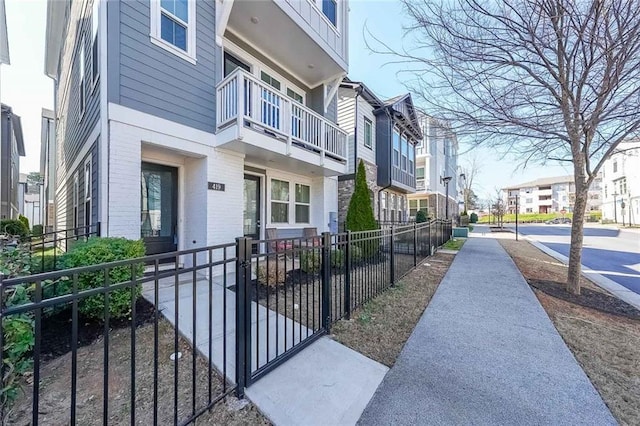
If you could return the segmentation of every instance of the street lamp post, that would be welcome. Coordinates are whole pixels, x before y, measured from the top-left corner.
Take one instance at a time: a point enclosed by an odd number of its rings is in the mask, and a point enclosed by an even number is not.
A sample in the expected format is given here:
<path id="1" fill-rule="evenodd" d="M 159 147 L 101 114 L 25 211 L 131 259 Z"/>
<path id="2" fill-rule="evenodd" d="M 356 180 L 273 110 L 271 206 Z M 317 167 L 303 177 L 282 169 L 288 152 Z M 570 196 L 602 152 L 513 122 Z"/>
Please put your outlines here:
<path id="1" fill-rule="evenodd" d="M 617 192 L 615 192 L 612 194 L 614 198 L 614 222 L 617 223 L 617 196 L 618 196 Z"/>
<path id="2" fill-rule="evenodd" d="M 623 224 L 623 228 L 625 225 L 625 209 L 626 205 L 624 201 L 624 199 L 621 203 L 621 211 Z"/>
<path id="3" fill-rule="evenodd" d="M 445 184 L 446 191 L 446 195 L 445 202 L 446 200 L 445 209 L 445 216 L 448 221 L 449 217 L 449 210 L 448 189 L 448 185 L 452 178 L 451 176 L 447 176 L 445 177 L 441 177 L 441 182 Z"/>

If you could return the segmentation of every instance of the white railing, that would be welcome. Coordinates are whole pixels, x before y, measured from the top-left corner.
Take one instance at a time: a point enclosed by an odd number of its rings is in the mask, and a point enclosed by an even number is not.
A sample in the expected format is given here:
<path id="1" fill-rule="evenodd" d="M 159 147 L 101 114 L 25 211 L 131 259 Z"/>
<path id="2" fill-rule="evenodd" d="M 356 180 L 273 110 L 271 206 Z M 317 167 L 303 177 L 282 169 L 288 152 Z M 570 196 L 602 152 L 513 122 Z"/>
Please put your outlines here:
<path id="1" fill-rule="evenodd" d="M 257 126 L 265 131 L 271 136 L 282 139 L 289 145 L 294 144 L 317 152 L 322 156 L 327 155 L 342 161 L 346 160 L 347 142 L 347 134 L 336 125 L 312 110 L 285 96 L 267 84 L 257 79 L 241 69 L 237 69 L 217 85 L 217 128 L 221 129 L 235 122 L 238 126 L 243 126 L 247 123 Z"/>

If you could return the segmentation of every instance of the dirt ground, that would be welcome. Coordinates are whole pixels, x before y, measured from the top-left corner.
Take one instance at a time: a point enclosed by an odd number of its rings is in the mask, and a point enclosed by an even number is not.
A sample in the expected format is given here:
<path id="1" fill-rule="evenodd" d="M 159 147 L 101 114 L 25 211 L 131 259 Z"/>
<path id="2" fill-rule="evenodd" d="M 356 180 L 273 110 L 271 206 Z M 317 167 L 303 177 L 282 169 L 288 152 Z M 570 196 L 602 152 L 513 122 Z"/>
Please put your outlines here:
<path id="1" fill-rule="evenodd" d="M 536 295 L 557 329 L 619 423 L 626 425 L 640 425 L 640 321 L 606 313 L 562 300 L 534 289 Z M 513 259 L 526 279 L 566 282 L 567 267 L 524 241 L 501 240 L 500 242 Z M 586 288 L 601 292 L 605 292 L 583 277 L 582 285 Z"/>
<path id="2" fill-rule="evenodd" d="M 423 260 L 420 266 L 400 280 L 396 286 L 381 294 L 352 313 L 352 320 L 341 320 L 334 324 L 331 330 L 332 336 L 339 342 L 387 366 L 392 366 L 432 297 L 454 258 L 454 255 L 438 253 L 436 255 Z"/>
<path id="3" fill-rule="evenodd" d="M 103 374 L 104 340 L 100 340 L 79 349 L 77 355 L 77 424 L 88 425 L 103 425 Z M 131 422 L 131 335 L 129 329 L 118 329 L 110 334 L 109 349 L 108 424 L 127 424 Z M 178 424 L 191 417 L 193 403 L 192 390 L 196 389 L 195 410 L 206 407 L 210 389 L 213 398 L 223 394 L 227 388 L 219 374 L 211 368 L 211 389 L 209 385 L 209 370 L 206 360 L 198 355 L 195 364 L 196 369 L 195 382 L 192 373 L 192 352 L 189 345 L 180 337 L 179 350 L 182 354 L 178 362 Z M 41 378 L 39 414 L 40 424 L 63 425 L 70 423 L 71 352 L 41 364 Z M 154 327 L 152 323 L 136 329 L 135 402 L 136 424 L 154 424 Z M 167 322 L 161 319 L 158 329 L 158 424 L 174 424 L 174 362 L 169 358 L 174 352 L 174 328 Z M 269 421 L 251 404 L 240 403 L 233 395 L 218 403 L 211 411 L 199 417 L 196 424 L 237 425 L 251 424 L 268 425 Z M 26 386 L 24 395 L 18 399 L 9 414 L 9 424 L 26 425 L 31 423 L 31 386 Z"/>

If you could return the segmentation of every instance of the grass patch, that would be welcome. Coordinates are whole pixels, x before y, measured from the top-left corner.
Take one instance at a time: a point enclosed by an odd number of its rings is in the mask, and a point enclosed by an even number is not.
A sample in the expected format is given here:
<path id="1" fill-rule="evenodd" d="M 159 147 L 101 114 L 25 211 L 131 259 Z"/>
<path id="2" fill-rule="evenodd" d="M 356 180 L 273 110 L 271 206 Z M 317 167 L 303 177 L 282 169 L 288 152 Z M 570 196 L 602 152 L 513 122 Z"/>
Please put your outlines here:
<path id="1" fill-rule="evenodd" d="M 454 258 L 451 254 L 439 253 L 422 261 L 420 266 L 407 275 L 394 286 L 352 313 L 352 320 L 340 320 L 332 326 L 332 335 L 335 340 L 387 366 L 392 366 L 432 297 Z"/>
<path id="2" fill-rule="evenodd" d="M 534 288 L 535 294 L 569 348 L 602 397 L 616 419 L 621 424 L 640 424 L 640 385 L 640 321 L 606 313 L 551 296 Z M 562 283 L 566 282 L 567 266 L 542 252 L 526 241 L 499 240 L 527 280 L 547 280 Z M 583 287 L 594 291 L 607 293 L 585 278 L 581 277 Z"/>
<path id="3" fill-rule="evenodd" d="M 451 239 L 445 243 L 442 247 L 444 249 L 457 251 L 461 249 L 464 244 L 466 240 L 464 239 Z"/>

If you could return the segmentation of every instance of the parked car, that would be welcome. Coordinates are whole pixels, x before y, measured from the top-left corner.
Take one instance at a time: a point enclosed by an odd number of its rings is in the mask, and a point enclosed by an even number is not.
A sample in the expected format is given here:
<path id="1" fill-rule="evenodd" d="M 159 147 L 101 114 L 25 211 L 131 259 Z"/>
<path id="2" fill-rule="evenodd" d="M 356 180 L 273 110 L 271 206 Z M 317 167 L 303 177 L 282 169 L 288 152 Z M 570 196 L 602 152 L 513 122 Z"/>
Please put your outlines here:
<path id="1" fill-rule="evenodd" d="M 556 218 L 549 220 L 545 221 L 545 224 L 571 224 L 571 219 L 569 218 Z"/>

